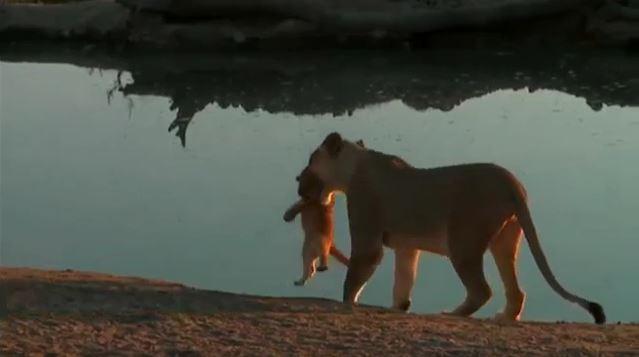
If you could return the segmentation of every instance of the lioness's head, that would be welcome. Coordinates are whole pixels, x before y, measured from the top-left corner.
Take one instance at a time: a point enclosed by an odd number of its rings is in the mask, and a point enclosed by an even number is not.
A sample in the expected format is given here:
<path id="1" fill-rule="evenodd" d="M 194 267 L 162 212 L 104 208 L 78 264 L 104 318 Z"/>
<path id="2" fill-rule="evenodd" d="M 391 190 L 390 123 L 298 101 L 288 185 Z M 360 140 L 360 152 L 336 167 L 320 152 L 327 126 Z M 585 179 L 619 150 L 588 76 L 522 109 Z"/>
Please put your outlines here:
<path id="1" fill-rule="evenodd" d="M 324 185 L 324 191 L 339 191 L 346 192 L 360 153 L 366 150 L 363 141 L 351 142 L 342 138 L 340 134 L 335 132 L 328 135 L 317 149 L 310 156 L 307 168 L 320 179 L 321 179 Z"/>

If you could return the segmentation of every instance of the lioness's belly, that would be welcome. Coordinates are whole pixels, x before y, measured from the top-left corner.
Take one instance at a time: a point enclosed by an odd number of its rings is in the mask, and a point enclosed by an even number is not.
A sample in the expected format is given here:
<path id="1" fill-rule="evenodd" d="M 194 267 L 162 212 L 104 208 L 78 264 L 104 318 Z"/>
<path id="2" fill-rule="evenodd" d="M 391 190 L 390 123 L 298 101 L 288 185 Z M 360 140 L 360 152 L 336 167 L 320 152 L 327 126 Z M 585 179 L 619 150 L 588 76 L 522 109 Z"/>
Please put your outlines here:
<path id="1" fill-rule="evenodd" d="M 406 248 L 423 250 L 437 254 L 448 256 L 448 251 L 447 236 L 445 232 L 440 232 L 438 233 L 433 233 L 426 235 L 412 236 L 414 235 L 388 234 L 384 234 L 384 244 L 391 249 L 399 249 Z"/>

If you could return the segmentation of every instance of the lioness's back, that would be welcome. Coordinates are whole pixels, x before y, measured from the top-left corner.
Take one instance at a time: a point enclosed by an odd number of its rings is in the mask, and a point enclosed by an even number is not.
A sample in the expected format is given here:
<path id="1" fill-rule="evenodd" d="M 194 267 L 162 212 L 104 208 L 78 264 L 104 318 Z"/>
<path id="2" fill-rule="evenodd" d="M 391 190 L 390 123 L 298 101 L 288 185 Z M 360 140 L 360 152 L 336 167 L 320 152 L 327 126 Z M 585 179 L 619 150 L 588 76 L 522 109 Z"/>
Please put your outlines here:
<path id="1" fill-rule="evenodd" d="M 415 168 L 397 157 L 371 151 L 372 155 L 371 162 L 374 166 L 367 165 L 367 170 L 376 170 L 376 176 L 363 173 L 368 178 L 374 177 L 376 182 L 370 182 L 386 193 L 385 199 L 405 204 L 409 201 L 419 204 L 423 201 L 435 201 L 444 200 L 451 203 L 459 199 L 467 199 L 474 197 L 496 200 L 511 200 L 514 190 L 520 190 L 525 195 L 523 187 L 513 174 L 501 166 L 491 163 L 479 163 L 463 164 L 430 168 Z"/>

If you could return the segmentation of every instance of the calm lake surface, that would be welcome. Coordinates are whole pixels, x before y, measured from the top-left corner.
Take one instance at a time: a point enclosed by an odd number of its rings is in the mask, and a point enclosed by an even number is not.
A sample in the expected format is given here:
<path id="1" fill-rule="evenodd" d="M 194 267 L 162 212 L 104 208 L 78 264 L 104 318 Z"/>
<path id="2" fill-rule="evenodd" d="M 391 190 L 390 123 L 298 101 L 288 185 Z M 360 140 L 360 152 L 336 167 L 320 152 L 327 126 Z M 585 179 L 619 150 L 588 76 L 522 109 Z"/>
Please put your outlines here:
<path id="1" fill-rule="evenodd" d="M 329 132 L 338 131 L 350 139 L 363 139 L 369 147 L 403 157 L 415 166 L 426 167 L 473 162 L 495 162 L 512 170 L 526 185 L 541 242 L 556 275 L 569 290 L 603 304 L 611 321 L 639 321 L 638 251 L 639 214 L 639 58 L 618 54 L 551 54 L 539 60 L 506 53 L 451 53 L 387 55 L 376 53 L 246 55 L 229 57 L 140 55 L 130 56 L 62 51 L 50 55 L 4 53 L 0 61 L 1 203 L 0 261 L 1 265 L 86 270 L 172 280 L 207 289 L 278 296 L 310 296 L 340 299 L 345 269 L 332 259 L 329 271 L 317 275 L 305 288 L 292 286 L 301 273 L 302 234 L 298 220 L 291 224 L 282 222 L 282 213 L 296 198 L 295 175 L 304 167 L 309 154 Z M 447 260 L 423 253 L 413 299 L 413 312 L 434 313 L 457 306 L 465 292 Z M 533 261 L 526 243 L 521 246 L 520 279 L 528 298 L 523 319 L 591 321 L 588 314 L 557 296 L 546 284 Z M 393 254 L 387 249 L 383 262 L 364 291 L 361 302 L 386 306 L 391 304 Z M 491 316 L 503 306 L 503 290 L 489 254 L 485 264 L 495 297 L 477 316 Z M 336 244 L 346 252 L 350 252 L 344 196 L 339 198 L 336 209 Z"/>

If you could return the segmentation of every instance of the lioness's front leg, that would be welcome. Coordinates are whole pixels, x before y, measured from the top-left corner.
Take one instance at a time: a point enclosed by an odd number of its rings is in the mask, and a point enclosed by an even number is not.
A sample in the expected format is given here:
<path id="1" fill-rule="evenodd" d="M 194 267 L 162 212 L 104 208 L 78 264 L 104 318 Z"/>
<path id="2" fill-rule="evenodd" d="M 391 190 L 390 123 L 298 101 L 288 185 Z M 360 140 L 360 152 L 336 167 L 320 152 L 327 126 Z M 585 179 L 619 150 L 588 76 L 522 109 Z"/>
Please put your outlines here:
<path id="1" fill-rule="evenodd" d="M 343 299 L 345 303 L 353 304 L 357 303 L 361 291 L 368 280 L 372 275 L 381 261 L 383 255 L 382 234 L 364 235 L 351 233 L 351 256 L 344 284 Z"/>
<path id="2" fill-rule="evenodd" d="M 383 253 L 382 249 L 378 252 L 368 252 L 365 254 L 352 255 L 344 284 L 343 302 L 350 304 L 354 304 L 358 301 L 361 291 L 368 280 L 373 274 L 381 259 Z"/>
<path id="3" fill-rule="evenodd" d="M 463 284 L 466 289 L 466 299 L 450 313 L 454 315 L 468 316 L 474 313 L 480 308 L 491 298 L 492 292 L 485 278 L 483 267 L 483 255 L 487 248 L 490 238 L 494 236 L 499 229 L 499 224 L 489 224 L 493 222 L 485 222 L 481 224 L 470 225 L 463 217 L 471 215 L 469 214 L 460 214 L 452 219 L 448 229 L 448 237 L 449 257 L 454 268 Z"/>
<path id="4" fill-rule="evenodd" d="M 363 287 L 372 275 L 379 264 L 383 256 L 383 230 L 380 225 L 379 213 L 371 199 L 371 195 L 366 191 L 365 187 L 360 186 L 361 191 L 352 189 L 347 204 L 347 210 L 349 221 L 349 229 L 351 237 L 351 255 L 346 277 L 344 282 L 343 299 L 344 303 L 354 304 L 356 303 Z"/>
<path id="5" fill-rule="evenodd" d="M 415 280 L 419 258 L 420 251 L 416 249 L 404 248 L 395 249 L 395 267 L 394 276 L 393 299 L 393 308 L 406 311 L 410 308 L 411 302 L 411 296 L 412 290 Z"/>

